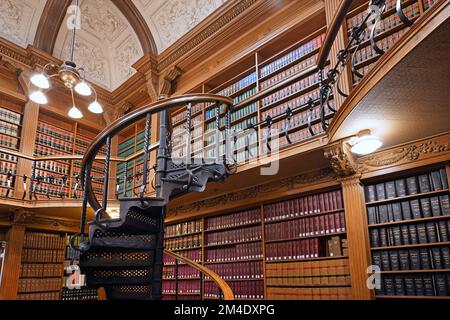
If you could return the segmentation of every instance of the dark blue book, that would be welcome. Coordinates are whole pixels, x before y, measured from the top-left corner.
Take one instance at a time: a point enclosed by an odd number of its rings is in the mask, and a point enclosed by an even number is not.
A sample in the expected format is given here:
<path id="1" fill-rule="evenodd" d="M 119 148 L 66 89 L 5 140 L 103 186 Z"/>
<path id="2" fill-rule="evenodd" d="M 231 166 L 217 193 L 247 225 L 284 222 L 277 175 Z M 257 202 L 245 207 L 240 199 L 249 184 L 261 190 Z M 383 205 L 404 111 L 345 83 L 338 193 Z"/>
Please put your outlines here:
<path id="1" fill-rule="evenodd" d="M 421 257 L 420 253 L 421 253 L 419 249 L 413 249 L 409 250 L 409 263 L 411 270 L 417 270 L 421 269 Z"/>
<path id="2" fill-rule="evenodd" d="M 400 270 L 410 270 L 410 265 L 409 260 L 410 262 L 409 254 L 408 250 L 400 250 L 398 251 L 399 259 Z"/>
<path id="3" fill-rule="evenodd" d="M 441 211 L 439 201 L 439 197 L 435 196 L 437 197 L 432 197 L 430 198 L 431 208 L 432 216 L 435 217 L 439 216 L 441 215 Z"/>
<path id="4" fill-rule="evenodd" d="M 450 202 L 449 195 L 443 195 L 439 197 L 440 204 L 441 210 L 442 215 L 450 215 Z"/>
<path id="5" fill-rule="evenodd" d="M 424 290 L 425 296 L 435 296 L 435 292 L 434 287 L 432 276 L 428 275 L 427 275 L 423 277 L 424 286 Z"/>
<path id="6" fill-rule="evenodd" d="M 439 221 L 438 224 L 439 234 L 440 242 L 449 242 L 449 231 L 447 227 L 447 222 L 445 221 Z"/>
<path id="7" fill-rule="evenodd" d="M 418 269 L 432 269 L 431 261 L 430 259 L 429 250 L 427 249 L 421 249 L 419 250 L 420 260 L 420 265 Z"/>
<path id="8" fill-rule="evenodd" d="M 433 269 L 443 269 L 443 260 L 442 260 L 440 248 L 436 247 L 431 249 L 432 257 L 432 263 Z"/>
<path id="9" fill-rule="evenodd" d="M 413 219 L 413 218 L 409 201 L 403 201 L 405 202 L 401 202 L 402 211 L 402 215 L 404 220 L 409 220 Z"/>

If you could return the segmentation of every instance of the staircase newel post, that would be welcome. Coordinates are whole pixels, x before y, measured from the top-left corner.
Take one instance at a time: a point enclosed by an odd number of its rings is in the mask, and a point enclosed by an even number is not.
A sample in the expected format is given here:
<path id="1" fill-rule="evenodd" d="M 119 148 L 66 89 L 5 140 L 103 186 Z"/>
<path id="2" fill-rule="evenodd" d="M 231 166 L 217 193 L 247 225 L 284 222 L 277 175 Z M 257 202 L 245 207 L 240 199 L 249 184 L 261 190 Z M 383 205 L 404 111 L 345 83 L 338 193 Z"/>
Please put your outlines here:
<path id="1" fill-rule="evenodd" d="M 84 233 L 86 222 L 87 206 L 88 202 L 88 198 L 87 196 L 90 177 L 89 175 L 90 173 L 90 164 L 86 164 L 84 175 L 83 187 L 82 204 L 82 210 L 80 226 L 80 238 L 82 243 L 84 240 Z"/>
<path id="2" fill-rule="evenodd" d="M 144 144 L 143 175 L 143 179 L 140 191 L 140 197 L 143 198 L 145 194 L 147 189 L 148 173 L 149 150 L 150 144 L 150 128 L 151 114 L 147 112 L 146 118 L 144 138 L 145 139 Z"/>

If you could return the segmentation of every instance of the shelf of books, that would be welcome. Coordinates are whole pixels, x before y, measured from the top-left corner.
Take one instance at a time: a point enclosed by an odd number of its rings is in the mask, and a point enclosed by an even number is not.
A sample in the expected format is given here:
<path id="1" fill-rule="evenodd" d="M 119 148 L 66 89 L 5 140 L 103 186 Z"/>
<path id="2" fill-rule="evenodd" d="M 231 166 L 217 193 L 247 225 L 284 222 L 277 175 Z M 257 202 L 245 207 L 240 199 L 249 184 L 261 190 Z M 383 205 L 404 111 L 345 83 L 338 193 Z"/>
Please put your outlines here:
<path id="1" fill-rule="evenodd" d="M 386 0 L 386 9 L 378 26 L 377 33 L 375 40 L 379 48 L 386 52 L 395 44 L 410 27 L 405 26 L 401 21 L 396 11 L 396 0 Z M 364 35 L 364 39 L 357 52 L 355 58 L 355 66 L 357 71 L 364 76 L 371 70 L 380 56 L 372 47 L 370 43 L 370 29 L 366 28 Z M 402 1 L 403 12 L 408 19 L 413 22 L 423 14 L 424 10 L 428 9 L 431 5 L 438 1 L 432 1 L 412 0 Z M 350 30 L 362 22 L 367 13 L 368 2 L 365 2 L 349 13 L 347 17 L 347 29 Z M 362 79 L 352 74 L 354 86 Z"/>
<path id="2" fill-rule="evenodd" d="M 267 299 L 310 299 L 317 300 L 340 299 L 351 299 L 351 287 L 348 260 L 345 220 L 341 190 L 334 190 L 287 200 L 280 202 L 263 206 L 265 231 L 265 252 L 267 295 Z"/>
<path id="3" fill-rule="evenodd" d="M 143 180 L 143 156 L 140 156 L 126 163 L 119 163 L 117 166 L 117 177 L 121 177 L 118 193 L 119 197 L 128 197 L 139 193 L 139 189 Z M 119 141 L 118 152 L 118 157 L 128 157 L 140 151 L 144 150 L 145 136 L 144 131 L 139 123 L 127 129 L 133 131 L 124 138 Z M 124 183 L 124 178 L 127 181 Z"/>
<path id="4" fill-rule="evenodd" d="M 96 133 L 84 128 L 77 123 L 76 126 L 76 133 L 74 139 L 75 140 L 74 147 L 74 155 L 84 155 L 88 147 L 97 134 Z M 101 161 L 94 161 L 93 166 L 91 170 L 92 181 L 92 185 L 94 193 L 99 197 L 103 192 L 104 163 Z M 79 178 L 81 173 L 81 160 L 73 160 L 73 172 L 71 176 L 73 177 L 72 184 L 72 197 L 77 198 L 82 198 L 82 188 L 80 184 Z M 100 150 L 97 155 L 100 156 L 105 156 L 107 152 L 104 145 Z M 78 182 L 78 186 L 76 189 L 75 186 Z"/>
<path id="5" fill-rule="evenodd" d="M 201 300 L 202 296 L 202 280 L 200 271 L 190 266 L 178 261 L 178 270 L 176 268 L 176 262 L 174 258 L 165 255 L 164 258 L 162 294 L 164 300 L 172 300 L 176 298 L 176 289 L 178 284 L 178 300 Z M 165 236 L 164 245 L 165 249 L 173 251 L 199 264 L 203 263 L 202 243 L 203 231 L 203 219 L 189 221 L 175 224 L 167 225 L 165 229 Z M 176 273 L 178 272 L 178 283 L 176 283 Z"/>
<path id="6" fill-rule="evenodd" d="M 388 178 L 365 185 L 366 202 L 372 258 L 372 264 L 378 266 L 381 271 L 381 285 L 376 291 L 377 298 L 395 298 L 402 297 L 417 298 L 450 297 L 450 211 L 448 177 L 450 172 L 448 167 L 445 166 L 423 170 L 410 174 Z"/>
<path id="7" fill-rule="evenodd" d="M 74 147 L 74 132 L 72 124 L 66 122 L 54 125 L 55 121 L 49 116 L 41 113 L 39 117 L 36 136 L 34 155 L 39 156 L 64 155 L 73 155 Z M 35 172 L 36 179 L 34 183 L 34 189 L 38 199 L 45 199 L 69 197 L 69 186 L 71 167 L 71 161 L 65 161 L 59 160 L 57 161 L 36 161 Z"/>
<path id="8" fill-rule="evenodd" d="M 214 271 L 219 275 L 228 283 L 237 299 L 264 299 L 264 282 L 263 261 L 262 242 L 263 240 L 260 208 L 256 208 L 224 215 L 205 218 L 205 266 Z M 220 293 L 218 287 L 209 277 L 205 276 L 205 282 L 204 299 L 218 299 Z"/>
<path id="9" fill-rule="evenodd" d="M 17 151 L 19 150 L 22 125 L 22 108 L 19 106 L 0 99 L 0 147 Z M 2 153 L 0 153 L 0 197 L 6 196 L 9 188 L 10 195 L 11 195 L 15 180 L 12 175 L 17 174 L 17 157 Z"/>
<path id="10" fill-rule="evenodd" d="M 264 139 L 267 134 L 266 130 L 268 126 L 265 122 L 269 116 L 273 118 L 278 116 L 271 125 L 271 135 L 280 137 L 279 144 L 281 149 L 290 145 L 285 137 L 285 128 L 289 125 L 289 138 L 294 143 L 308 139 L 312 137 L 308 127 L 309 108 L 306 104 L 310 98 L 316 101 L 311 113 L 313 130 L 316 135 L 323 132 L 319 122 L 319 107 L 317 102 L 319 97 L 319 75 L 314 69 L 317 56 L 325 36 L 326 28 L 322 27 L 318 30 L 293 43 L 291 38 L 289 47 L 281 43 L 274 45 L 275 50 L 264 48 L 245 57 L 227 70 L 203 83 L 201 92 L 218 94 L 232 98 L 235 106 L 231 114 L 231 126 L 236 134 L 234 156 L 238 163 L 246 162 L 258 156 L 259 152 L 265 152 Z M 192 117 L 191 152 L 194 157 L 216 158 L 216 106 L 212 104 L 205 105 L 199 104 L 192 107 L 191 111 Z M 185 108 L 177 110 L 172 113 L 172 127 L 174 128 L 173 151 L 177 157 L 184 157 L 187 151 L 186 146 L 186 122 L 187 112 Z M 222 116 L 219 129 L 223 132 L 226 119 Z M 219 112 L 224 116 L 225 109 L 222 105 Z M 294 111 L 288 118 L 288 108 Z M 326 117 L 330 118 L 331 114 L 328 109 Z M 223 144 L 219 151 L 224 154 Z"/>
<path id="11" fill-rule="evenodd" d="M 65 251 L 66 239 L 63 235 L 32 232 L 26 232 L 22 254 L 19 284 L 17 298 L 19 300 L 60 300 L 60 296 L 63 280 Z"/>

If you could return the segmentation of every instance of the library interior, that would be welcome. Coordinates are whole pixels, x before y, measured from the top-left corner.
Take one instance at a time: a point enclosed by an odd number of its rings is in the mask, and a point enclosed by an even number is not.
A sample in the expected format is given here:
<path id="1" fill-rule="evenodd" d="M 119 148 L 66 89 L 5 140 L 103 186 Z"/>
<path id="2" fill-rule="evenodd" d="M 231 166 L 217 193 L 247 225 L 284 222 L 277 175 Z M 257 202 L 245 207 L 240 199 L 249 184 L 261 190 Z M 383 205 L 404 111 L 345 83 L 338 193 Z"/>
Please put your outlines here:
<path id="1" fill-rule="evenodd" d="M 0 300 L 216 300 L 366 300 L 387 301 L 450 300 L 450 0 L 0 0 Z"/>

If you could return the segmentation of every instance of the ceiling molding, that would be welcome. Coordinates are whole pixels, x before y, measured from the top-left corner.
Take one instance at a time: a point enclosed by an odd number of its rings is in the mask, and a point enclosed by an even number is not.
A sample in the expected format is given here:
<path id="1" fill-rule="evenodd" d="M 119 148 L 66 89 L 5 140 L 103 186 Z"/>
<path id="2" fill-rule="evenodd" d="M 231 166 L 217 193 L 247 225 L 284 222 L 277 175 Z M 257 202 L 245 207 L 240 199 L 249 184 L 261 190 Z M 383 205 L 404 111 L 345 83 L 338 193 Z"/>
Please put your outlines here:
<path id="1" fill-rule="evenodd" d="M 47 0 L 45 7 L 40 19 L 38 27 L 36 33 L 33 46 L 42 50 L 52 55 L 57 36 L 61 26 L 64 20 L 67 10 L 70 5 L 72 1 L 70 0 Z"/>
<path id="2" fill-rule="evenodd" d="M 136 34 L 139 40 L 145 55 L 146 54 L 149 53 L 157 54 L 157 49 L 155 41 L 153 36 L 144 18 L 136 7 L 131 0 L 111 0 L 115 6 L 119 9 L 126 18 L 132 27 Z"/>

